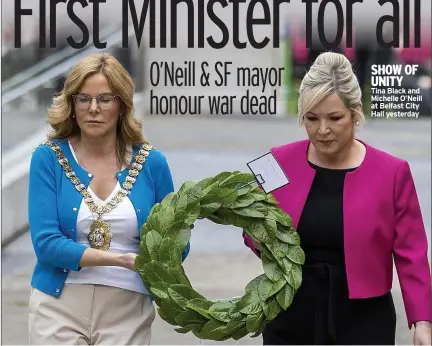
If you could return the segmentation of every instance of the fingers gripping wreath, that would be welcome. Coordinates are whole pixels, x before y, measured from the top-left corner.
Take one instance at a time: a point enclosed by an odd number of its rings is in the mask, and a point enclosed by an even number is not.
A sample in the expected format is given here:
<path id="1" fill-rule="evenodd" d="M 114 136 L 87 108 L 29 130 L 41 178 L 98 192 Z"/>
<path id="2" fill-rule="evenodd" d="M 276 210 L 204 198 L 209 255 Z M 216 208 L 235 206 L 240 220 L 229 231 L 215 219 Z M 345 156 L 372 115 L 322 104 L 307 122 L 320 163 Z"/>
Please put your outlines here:
<path id="1" fill-rule="evenodd" d="M 238 340 L 249 334 L 256 336 L 262 333 L 265 323 L 272 320 L 283 310 L 289 307 L 302 280 L 301 266 L 305 259 L 304 253 L 300 246 L 299 236 L 293 228 L 291 218 L 277 206 L 277 202 L 271 194 L 267 194 L 253 184 L 256 178 L 251 174 L 237 171 L 221 173 L 214 177 L 204 179 L 198 182 L 185 182 L 178 192 L 167 195 L 161 203 L 154 206 L 146 222 L 141 229 L 142 239 L 136 261 L 137 270 L 146 286 L 153 295 L 160 317 L 168 323 L 177 327 L 175 330 L 180 333 L 192 332 L 197 338 L 218 341 L 230 339 Z M 191 234 L 190 227 L 198 218 L 206 218 L 218 224 L 239 226 L 261 246 L 261 257 L 264 273 L 247 283 L 244 296 L 231 299 L 214 301 L 208 300 L 193 289 L 183 268 L 181 255 L 188 243 Z"/>

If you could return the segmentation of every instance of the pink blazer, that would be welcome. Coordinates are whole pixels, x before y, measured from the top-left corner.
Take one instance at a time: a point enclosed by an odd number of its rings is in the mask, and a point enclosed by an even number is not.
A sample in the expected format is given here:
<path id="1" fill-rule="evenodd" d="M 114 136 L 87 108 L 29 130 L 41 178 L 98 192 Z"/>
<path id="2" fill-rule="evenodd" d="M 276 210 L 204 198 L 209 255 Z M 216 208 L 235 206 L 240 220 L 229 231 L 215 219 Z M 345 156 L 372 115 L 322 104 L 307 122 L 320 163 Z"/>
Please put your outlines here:
<path id="1" fill-rule="evenodd" d="M 431 321 L 431 275 L 427 256 L 428 243 L 412 175 L 407 162 L 370 146 L 363 142 L 367 149 L 366 155 L 360 167 L 346 175 L 344 190 L 344 233 L 345 259 L 350 299 L 366 298 L 383 295 L 391 290 L 393 277 L 393 257 L 401 287 L 409 328 L 417 321 Z M 316 171 L 310 167 L 307 160 L 308 139 L 270 149 L 274 156 L 290 180 L 290 184 L 272 192 L 279 203 L 279 207 L 292 217 L 293 225 L 296 229 Z M 247 235 L 243 234 L 246 245 L 255 251 L 252 241 Z"/>

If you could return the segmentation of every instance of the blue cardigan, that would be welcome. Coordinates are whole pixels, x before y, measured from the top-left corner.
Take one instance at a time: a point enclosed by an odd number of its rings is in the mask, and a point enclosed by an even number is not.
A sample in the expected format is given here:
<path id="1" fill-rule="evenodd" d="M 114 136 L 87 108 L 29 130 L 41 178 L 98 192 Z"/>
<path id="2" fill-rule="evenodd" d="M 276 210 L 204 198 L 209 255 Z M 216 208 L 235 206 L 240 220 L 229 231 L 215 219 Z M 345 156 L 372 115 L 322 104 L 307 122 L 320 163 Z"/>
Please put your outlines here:
<path id="1" fill-rule="evenodd" d="M 83 197 L 67 177 L 54 152 L 48 145 L 40 145 L 34 150 L 30 164 L 28 209 L 30 232 L 33 245 L 37 260 L 32 277 L 31 285 L 41 291 L 54 296 L 60 296 L 65 281 L 70 270 L 76 271 L 80 270 L 79 264 L 84 251 L 87 247 L 76 242 L 76 227 L 78 211 Z M 134 206 L 138 221 L 137 238 L 141 240 L 140 229 L 145 222 L 153 205 L 161 202 L 166 195 L 175 190 L 170 170 L 165 157 L 158 149 L 152 149 L 128 196 Z M 67 140 L 50 140 L 59 145 L 73 170 L 87 189 L 93 177 L 77 163 L 69 147 Z M 128 168 L 117 173 L 118 180 L 122 185 L 128 173 Z M 190 248 L 189 242 L 183 254 L 183 260 L 188 255 Z M 134 147 L 135 152 L 140 148 Z"/>

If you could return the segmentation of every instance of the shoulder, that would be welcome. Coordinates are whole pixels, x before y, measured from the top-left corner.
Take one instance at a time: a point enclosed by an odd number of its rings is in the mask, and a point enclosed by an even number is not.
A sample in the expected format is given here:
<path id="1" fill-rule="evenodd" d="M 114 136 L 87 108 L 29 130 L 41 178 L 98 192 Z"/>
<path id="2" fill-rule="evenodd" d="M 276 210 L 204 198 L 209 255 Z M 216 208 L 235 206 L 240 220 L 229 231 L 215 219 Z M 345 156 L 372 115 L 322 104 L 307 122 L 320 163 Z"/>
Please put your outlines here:
<path id="1" fill-rule="evenodd" d="M 161 150 L 156 148 L 152 148 L 147 159 L 152 165 L 160 166 L 161 165 L 166 164 L 167 160 L 166 157 Z"/>
<path id="2" fill-rule="evenodd" d="M 414 181 L 410 166 L 407 160 L 401 158 L 382 150 L 362 142 L 367 146 L 366 158 L 363 163 L 364 169 L 361 171 L 365 178 L 370 180 L 373 175 L 373 180 L 379 182 L 380 186 L 391 186 L 395 187 L 402 186 L 406 183 Z"/>
<path id="3" fill-rule="evenodd" d="M 382 150 L 372 146 L 364 142 L 367 148 L 367 155 L 369 156 L 369 160 L 374 163 L 374 165 L 380 166 L 387 171 L 392 170 L 396 172 L 404 168 L 409 166 L 408 162 L 404 159 L 398 157 Z"/>
<path id="4" fill-rule="evenodd" d="M 154 147 L 150 144 L 147 144 L 147 146 L 144 142 L 143 144 L 139 144 L 134 146 L 133 148 L 134 152 L 135 155 L 139 155 L 140 148 L 141 149 L 143 149 L 148 152 L 148 154 L 146 158 L 146 165 L 148 165 L 153 171 L 153 169 L 157 169 L 167 165 L 167 161 L 166 157 L 162 151 L 161 150 Z"/>
<path id="5" fill-rule="evenodd" d="M 50 153 L 54 153 L 56 151 L 52 150 L 57 146 L 62 150 L 63 150 L 64 146 L 69 144 L 67 139 L 48 139 L 39 143 L 33 150 L 33 154 L 37 153 L 41 155 L 48 152 Z"/>
<path id="6" fill-rule="evenodd" d="M 33 150 L 32 154 L 32 158 L 45 159 L 50 159 L 53 155 L 54 157 L 55 153 L 53 149 L 53 144 L 55 145 L 59 145 L 60 141 L 58 140 L 53 140 L 49 139 L 51 140 L 46 140 L 39 143 Z"/>
<path id="7" fill-rule="evenodd" d="M 301 153 L 304 153 L 304 150 L 306 150 L 309 143 L 308 139 L 304 140 L 301 140 L 277 146 L 272 147 L 270 150 L 273 154 L 278 155 L 285 155 L 283 156 Z"/>
<path id="8" fill-rule="evenodd" d="M 166 158 L 162 151 L 154 147 L 150 146 L 150 148 L 145 145 L 141 145 L 138 149 L 138 153 L 141 146 L 144 150 L 148 152 L 148 154 L 143 165 L 142 172 L 155 183 L 157 196 L 162 193 L 164 195 L 174 190 L 172 175 L 171 177 L 171 171 Z"/>
<path id="9" fill-rule="evenodd" d="M 49 139 L 40 143 L 33 149 L 31 158 L 32 166 L 37 165 L 44 165 L 49 163 L 56 159 L 56 147 L 60 148 L 60 150 L 64 151 L 64 146 L 67 145 L 67 139 Z"/>

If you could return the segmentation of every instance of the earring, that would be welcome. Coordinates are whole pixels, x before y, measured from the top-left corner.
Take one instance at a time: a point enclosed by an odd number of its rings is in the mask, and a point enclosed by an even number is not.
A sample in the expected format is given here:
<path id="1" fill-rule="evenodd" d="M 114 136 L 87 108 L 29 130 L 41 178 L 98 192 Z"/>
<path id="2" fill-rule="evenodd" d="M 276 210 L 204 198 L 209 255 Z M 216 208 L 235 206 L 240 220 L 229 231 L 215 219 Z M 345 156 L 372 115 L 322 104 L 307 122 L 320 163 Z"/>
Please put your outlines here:
<path id="1" fill-rule="evenodd" d="M 355 126 L 359 126 L 360 125 L 359 121 L 356 121 Z"/>

